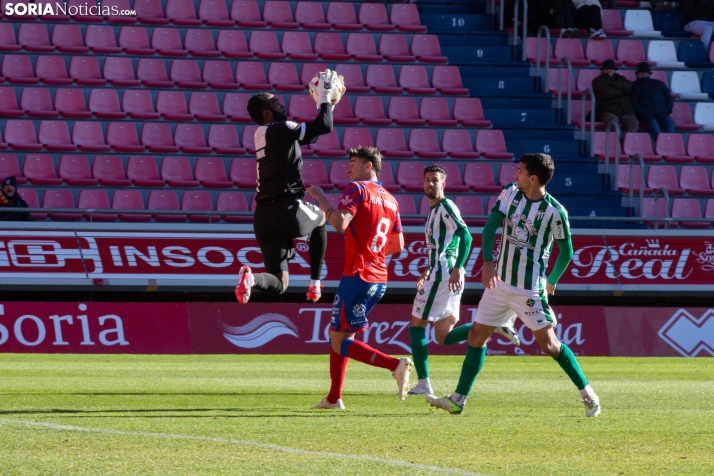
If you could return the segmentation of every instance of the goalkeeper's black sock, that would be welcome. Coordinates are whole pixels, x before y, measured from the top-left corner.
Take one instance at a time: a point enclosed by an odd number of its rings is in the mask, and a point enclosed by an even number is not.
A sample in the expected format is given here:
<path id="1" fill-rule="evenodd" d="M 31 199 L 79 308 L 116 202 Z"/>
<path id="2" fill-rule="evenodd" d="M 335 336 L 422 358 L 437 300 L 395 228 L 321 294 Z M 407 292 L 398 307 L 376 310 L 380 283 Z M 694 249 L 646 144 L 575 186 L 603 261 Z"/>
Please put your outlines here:
<path id="1" fill-rule="evenodd" d="M 327 242 L 326 226 L 324 224 L 313 229 L 309 239 L 309 250 L 311 274 L 310 275 L 312 280 L 320 280 L 323 266 Z"/>
<path id="2" fill-rule="evenodd" d="M 285 289 L 281 280 L 276 276 L 269 273 L 261 273 L 253 275 L 254 279 L 254 288 L 272 295 L 279 295 L 283 293 Z"/>

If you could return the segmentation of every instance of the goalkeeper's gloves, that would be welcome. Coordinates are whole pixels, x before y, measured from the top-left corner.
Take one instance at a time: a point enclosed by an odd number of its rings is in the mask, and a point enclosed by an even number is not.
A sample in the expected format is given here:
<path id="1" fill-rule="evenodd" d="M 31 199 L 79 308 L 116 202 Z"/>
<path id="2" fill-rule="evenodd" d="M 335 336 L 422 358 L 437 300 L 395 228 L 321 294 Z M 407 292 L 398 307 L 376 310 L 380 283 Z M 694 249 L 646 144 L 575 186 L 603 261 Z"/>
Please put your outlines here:
<path id="1" fill-rule="evenodd" d="M 328 69 L 326 71 L 317 73 L 319 82 L 316 93 L 318 97 L 318 104 L 326 103 L 331 104 L 331 89 L 335 86 L 334 82 L 337 78 L 337 74 L 333 71 Z"/>

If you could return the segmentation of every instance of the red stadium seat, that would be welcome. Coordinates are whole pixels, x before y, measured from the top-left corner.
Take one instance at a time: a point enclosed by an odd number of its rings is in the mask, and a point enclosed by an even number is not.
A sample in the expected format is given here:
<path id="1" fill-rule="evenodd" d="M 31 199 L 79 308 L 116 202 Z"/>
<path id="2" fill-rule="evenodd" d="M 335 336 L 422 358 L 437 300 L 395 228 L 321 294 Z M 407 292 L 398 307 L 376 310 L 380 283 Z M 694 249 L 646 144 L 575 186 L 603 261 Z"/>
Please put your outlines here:
<path id="1" fill-rule="evenodd" d="M 670 116 L 675 123 L 677 130 L 688 131 L 697 131 L 701 129 L 700 125 L 694 122 L 691 110 L 689 104 L 685 102 L 674 102 L 672 111 Z"/>
<path id="2" fill-rule="evenodd" d="M 695 158 L 686 154 L 683 139 L 681 134 L 674 134 L 662 133 L 657 136 L 655 147 L 655 153 L 662 156 L 666 162 L 675 163 L 686 163 L 693 162 Z"/>
<path id="3" fill-rule="evenodd" d="M 375 92 L 385 94 L 400 94 L 403 92 L 403 88 L 397 85 L 394 70 L 391 65 L 369 65 L 366 70 L 365 81 L 366 85 L 370 87 Z"/>
<path id="4" fill-rule="evenodd" d="M 329 180 L 337 189 L 344 190 L 351 181 L 349 175 L 347 174 L 347 170 L 349 166 L 349 162 L 345 161 L 341 161 L 335 160 L 330 165 L 329 176 Z"/>
<path id="5" fill-rule="evenodd" d="M 303 63 L 300 70 L 300 83 L 307 85 L 315 77 L 317 73 L 325 70 L 326 66 L 324 63 Z M 296 32 L 290 32 L 294 34 Z M 352 65 L 355 66 L 360 66 L 356 65 Z"/>
<path id="6" fill-rule="evenodd" d="M 332 28 L 326 21 L 321 2 L 301 1 L 296 2 L 295 15 L 295 21 L 299 23 L 302 28 L 315 30 L 316 29 L 322 30 Z"/>
<path id="7" fill-rule="evenodd" d="M 679 185 L 686 190 L 688 194 L 696 196 L 714 196 L 714 190 L 711 185 L 707 168 L 703 166 L 684 166 L 680 169 L 679 178 Z"/>
<path id="8" fill-rule="evenodd" d="M 486 215 L 480 196 L 476 195 L 459 195 L 454 198 L 454 203 L 459 210 L 462 217 L 467 225 L 472 226 L 483 226 L 486 222 L 486 220 L 481 220 L 470 218 L 463 218 L 470 216 Z"/>
<path id="9" fill-rule="evenodd" d="M 283 63 L 279 63 L 275 62 L 270 64 L 268 71 L 268 76 L 267 81 L 272 84 L 275 89 L 281 91 L 304 91 L 307 87 L 300 83 L 298 77 L 297 70 L 294 63 L 287 62 Z"/>
<path id="10" fill-rule="evenodd" d="M 71 142 L 69 130 L 67 122 L 63 121 L 50 120 L 40 121 L 38 133 L 38 141 L 43 145 L 45 149 L 53 151 L 72 151 L 76 150 L 76 146 Z"/>
<path id="11" fill-rule="evenodd" d="M 203 130 L 203 126 L 198 124 L 190 124 L 180 123 L 176 125 L 174 135 L 174 141 L 183 153 L 198 154 L 211 154 L 212 148 L 207 145 L 205 134 Z"/>
<path id="12" fill-rule="evenodd" d="M 72 84 L 73 80 L 68 76 L 64 58 L 61 56 L 38 56 L 36 62 L 36 76 L 40 79 L 42 83 L 52 85 L 67 85 Z M 8 78 L 11 83 L 13 78 Z"/>
<path id="13" fill-rule="evenodd" d="M 239 27 L 252 28 L 261 28 L 266 26 L 267 22 L 263 21 L 260 12 L 257 2 L 254 0 L 234 0 L 231 5 L 230 17 L 237 23 Z"/>
<path id="14" fill-rule="evenodd" d="M 124 26 L 120 28 L 118 40 L 118 45 L 123 49 L 126 54 L 135 55 L 151 55 L 155 54 L 155 50 L 151 46 L 149 40 L 148 31 L 146 27 L 136 26 Z"/>
<path id="15" fill-rule="evenodd" d="M 321 160 L 308 160 L 303 161 L 301 174 L 304 182 L 307 186 L 315 185 L 319 186 L 325 190 L 332 190 L 335 186 L 330 183 L 327 177 L 327 172 L 325 166 L 325 162 Z"/>
<path id="16" fill-rule="evenodd" d="M 123 95 L 122 108 L 132 119 L 156 119 L 160 118 L 160 114 L 156 111 L 150 91 L 146 89 L 136 89 L 132 90 L 125 90 Z"/>
<path id="17" fill-rule="evenodd" d="M 158 27 L 153 30 L 151 38 L 151 46 L 160 56 L 187 56 L 189 51 L 183 48 L 181 36 L 178 29 L 170 27 Z"/>
<path id="18" fill-rule="evenodd" d="M 273 31 L 263 31 L 255 30 L 250 33 L 249 40 L 249 50 L 254 53 L 258 58 L 274 60 L 286 58 L 286 54 L 280 51 L 279 45 L 276 33 Z"/>
<path id="19" fill-rule="evenodd" d="M 102 77 L 97 59 L 92 56 L 76 56 L 71 58 L 69 69 L 69 75 L 78 85 L 89 86 L 101 86 L 106 84 L 107 80 Z"/>
<path id="20" fill-rule="evenodd" d="M 162 59 L 154 59 L 142 58 L 137 62 L 136 77 L 146 86 L 156 88 L 169 88 L 174 86 L 174 82 L 169 80 L 166 65 Z"/>
<path id="21" fill-rule="evenodd" d="M 178 87 L 185 88 L 197 88 L 202 89 L 207 87 L 208 83 L 202 80 L 198 62 L 195 60 L 174 60 L 172 63 L 170 73 L 170 78 Z"/>
<path id="22" fill-rule="evenodd" d="M 22 185 L 26 183 L 27 179 L 23 177 L 20 171 L 18 160 L 15 154 L 0 154 L 0 175 L 3 177 L 8 177 L 12 176 L 16 177 L 17 184 Z"/>
<path id="23" fill-rule="evenodd" d="M 347 37 L 346 48 L 346 53 L 352 56 L 355 61 L 368 62 L 379 62 L 383 60 L 382 55 L 378 54 L 374 37 L 371 33 L 349 33 Z"/>
<path id="24" fill-rule="evenodd" d="M 617 43 L 616 55 L 617 59 L 629 67 L 636 67 L 639 62 L 648 62 L 647 57 L 644 50 L 643 44 L 641 40 L 636 39 L 634 40 L 619 40 Z M 654 63 L 649 62 L 651 66 Z"/>
<path id="25" fill-rule="evenodd" d="M 135 75 L 133 66 L 130 58 L 125 58 L 107 57 L 104 62 L 104 67 L 103 72 L 104 78 L 108 80 L 113 86 L 139 86 L 142 81 L 137 80 Z"/>
<path id="26" fill-rule="evenodd" d="M 109 12 L 115 11 L 120 12 L 130 10 L 132 9 L 131 5 L 129 0 L 104 0 L 101 7 L 116 8 L 116 10 L 112 10 Z M 106 20 L 110 23 L 121 23 L 119 24 L 135 23 L 137 20 L 137 18 L 133 16 L 119 16 L 105 15 Z"/>
<path id="27" fill-rule="evenodd" d="M 353 4 L 345 2 L 327 2 L 326 21 L 329 23 L 337 30 L 361 30 L 364 26 L 360 23 L 358 23 Z"/>
<path id="28" fill-rule="evenodd" d="M 464 174 L 464 181 L 465 185 L 469 186 L 472 191 L 483 193 L 498 193 L 503 188 L 495 183 L 493 172 L 491 165 L 487 163 L 469 163 L 465 165 Z"/>
<path id="29" fill-rule="evenodd" d="M 395 29 L 394 25 L 390 24 L 388 19 L 385 5 L 380 3 L 361 3 L 359 9 L 358 20 L 366 29 L 376 31 L 391 31 Z"/>
<path id="30" fill-rule="evenodd" d="M 406 126 L 421 126 L 425 125 L 426 121 L 420 118 L 417 108 L 416 101 L 413 97 L 394 96 L 389 99 L 388 108 L 388 117 L 395 121 L 397 125 Z"/>
<path id="31" fill-rule="evenodd" d="M 319 58 L 317 54 L 313 52 L 312 45 L 308 32 L 297 32 L 289 31 L 282 34 L 282 50 L 290 59 L 300 61 L 313 61 Z M 307 82 L 300 82 L 303 84 L 307 84 Z"/>
<path id="32" fill-rule="evenodd" d="M 243 146 L 251 155 L 255 154 L 255 143 L 254 136 L 258 126 L 252 125 L 248 125 L 243 128 L 241 139 Z"/>
<path id="33" fill-rule="evenodd" d="M 592 89 L 592 80 L 601 75 L 600 71 L 592 69 L 582 69 L 577 72 L 576 87 L 577 91 L 583 91 L 588 88 Z"/>
<path id="34" fill-rule="evenodd" d="M 704 215 L 707 218 L 714 218 L 714 199 L 707 199 L 705 206 Z"/>
<path id="35" fill-rule="evenodd" d="M 611 9 L 602 9 L 602 26 L 605 32 L 609 36 L 630 36 L 631 32 L 624 29 L 621 16 L 619 10 Z"/>
<path id="36" fill-rule="evenodd" d="M 431 34 L 417 34 L 412 37 L 411 44 L 411 51 L 412 55 L 416 56 L 420 62 L 433 63 L 443 63 L 447 62 L 448 58 L 442 55 L 438 36 Z"/>
<path id="37" fill-rule="evenodd" d="M 311 144 L 310 148 L 315 151 L 318 156 L 329 157 L 344 157 L 348 151 L 342 149 L 336 129 L 331 132 L 320 136 L 315 144 Z"/>
<path id="38" fill-rule="evenodd" d="M 229 175 L 230 180 L 239 188 L 252 189 L 256 189 L 257 185 L 257 168 L 255 159 L 232 159 Z"/>
<path id="39" fill-rule="evenodd" d="M 12 149 L 19 150 L 42 150 L 42 145 L 38 142 L 33 122 L 28 120 L 7 120 L 5 124 L 5 128 L 4 132 L 5 142 L 9 144 Z"/>
<path id="40" fill-rule="evenodd" d="M 83 155 L 64 155 L 60 157 L 59 166 L 59 177 L 65 181 L 69 185 L 88 186 L 93 185 L 97 185 L 98 180 L 92 177 L 90 172 L 89 163 L 87 157 Z"/>
<path id="41" fill-rule="evenodd" d="M 420 65 L 405 65 L 400 67 L 399 78 L 399 85 L 405 89 L 408 93 L 422 95 L 435 94 L 437 89 L 430 86 L 426 68 Z"/>
<path id="42" fill-rule="evenodd" d="M 176 25 L 193 26 L 197 26 L 201 24 L 201 20 L 197 18 L 193 0 L 167 0 L 166 5 L 166 17 L 170 19 L 171 23 Z"/>
<path id="43" fill-rule="evenodd" d="M 375 142 L 375 145 L 380 151 L 384 157 L 392 158 L 410 158 L 414 155 L 412 151 L 407 148 L 405 137 L 402 129 L 390 128 L 382 128 L 377 131 Z"/>
<path id="44" fill-rule="evenodd" d="M 468 130 L 464 129 L 448 129 L 444 131 L 442 139 L 442 150 L 447 153 L 450 157 L 458 159 L 478 158 L 481 154 L 474 150 L 474 142 Z"/>
<path id="45" fill-rule="evenodd" d="M 200 182 L 202 186 L 209 188 L 232 188 L 234 182 L 228 181 L 225 168 L 223 161 L 220 159 L 203 157 L 205 158 L 198 158 L 195 167 L 195 179 Z"/>
<path id="46" fill-rule="evenodd" d="M 241 59 L 248 59 L 253 57 L 254 53 L 249 50 L 247 44 L 243 31 L 237 30 L 219 30 L 216 43 L 216 49 L 228 58 Z"/>
<path id="47" fill-rule="evenodd" d="M 185 211 L 213 211 L 213 203 L 210 193 L 206 191 L 187 191 L 182 194 L 181 209 Z M 190 222 L 198 222 L 203 223 L 216 222 L 220 220 L 220 215 L 189 214 L 188 217 Z"/>
<path id="48" fill-rule="evenodd" d="M 420 158 L 447 158 L 447 153 L 441 150 L 435 129 L 429 128 L 417 128 L 411 130 L 409 134 L 408 147 L 413 152 Z"/>
<path id="49" fill-rule="evenodd" d="M 386 117 L 381 97 L 377 96 L 359 96 L 355 99 L 354 108 L 354 114 L 363 124 L 370 125 L 389 125 L 392 123 L 392 119 Z"/>
<path id="50" fill-rule="evenodd" d="M 76 208 L 74 198 L 71 190 L 65 189 L 49 189 L 44 192 L 42 207 L 45 208 L 68 209 L 72 209 Z M 78 221 L 82 219 L 82 215 L 78 213 L 54 212 L 50 212 L 48 215 L 50 219 L 62 221 Z"/>
<path id="51" fill-rule="evenodd" d="M 155 157 L 143 156 L 130 156 L 128 160 L 127 169 L 127 178 L 131 180 L 135 186 L 162 187 L 165 185 L 165 181 L 159 177 L 159 172 Z"/>
<path id="52" fill-rule="evenodd" d="M 217 154 L 241 155 L 246 153 L 246 149 L 242 148 L 240 144 L 237 130 L 235 126 L 231 125 L 212 125 L 209 127 L 208 140 L 208 144 Z"/>
<path id="53" fill-rule="evenodd" d="M 173 191 L 153 190 L 149 194 L 147 209 L 157 211 L 175 211 L 180 210 L 178 195 Z M 186 222 L 187 216 L 183 214 L 166 214 L 156 213 L 151 216 L 158 222 Z"/>
<path id="54" fill-rule="evenodd" d="M 571 84 L 572 97 L 580 97 L 582 94 L 576 91 L 573 78 L 570 74 L 567 69 L 563 69 L 560 75 L 561 79 L 561 95 L 565 96 L 567 94 L 568 82 Z M 554 95 L 558 95 L 558 84 L 559 72 L 557 68 L 551 68 L 548 75 L 548 92 Z"/>
<path id="55" fill-rule="evenodd" d="M 343 132 L 342 147 L 343 149 L 348 150 L 353 148 L 366 147 L 372 147 L 374 144 L 370 130 L 366 128 L 345 128 Z"/>
<path id="56" fill-rule="evenodd" d="M 458 66 L 435 66 L 432 71 L 431 83 L 441 94 L 454 95 L 469 95 L 469 90 L 463 87 L 460 72 Z"/>
<path id="57" fill-rule="evenodd" d="M 172 136 L 171 130 L 169 124 L 163 123 L 146 123 L 142 125 L 141 140 L 142 144 L 151 152 L 164 153 L 174 153 L 179 152 L 179 146 L 175 145 Z"/>
<path id="58" fill-rule="evenodd" d="M 37 84 L 40 80 L 34 75 L 31 61 L 28 55 L 9 55 L 7 54 L 3 56 L 2 63 L 2 76 L 9 82 L 15 84 Z"/>
<path id="59" fill-rule="evenodd" d="M 127 114 L 122 110 L 116 89 L 91 89 L 89 97 L 89 111 L 94 114 L 97 118 L 104 119 L 120 119 L 125 118 Z"/>
<path id="60" fill-rule="evenodd" d="M 29 117 L 56 117 L 58 113 L 53 106 L 49 89 L 43 88 L 26 87 L 22 89 L 20 101 L 20 106 Z M 14 90 L 12 93 L 14 99 Z M 18 116 L 24 115 L 23 113 Z"/>
<path id="61" fill-rule="evenodd" d="M 541 64 L 545 64 L 547 56 L 550 60 L 550 65 L 557 64 L 557 62 L 553 54 L 552 46 L 548 43 L 546 38 L 540 38 L 540 48 L 541 46 L 540 60 Z M 526 58 L 531 64 L 536 64 L 537 59 L 538 39 L 534 37 L 528 37 L 525 44 L 526 50 Z"/>
<path id="62" fill-rule="evenodd" d="M 92 10 L 95 11 L 98 6 L 98 0 L 67 0 L 67 6 L 68 8 L 72 7 L 77 8 L 81 6 L 88 7 L 87 13 Z M 82 14 L 81 9 L 78 14 L 73 15 L 73 19 L 76 21 L 85 22 L 99 22 L 103 21 L 103 17 L 98 15 Z"/>
<path id="63" fill-rule="evenodd" d="M 430 126 L 443 127 L 452 127 L 457 125 L 458 121 L 452 118 L 446 98 L 440 97 L 426 97 L 421 99 L 419 114 L 421 118 L 427 122 Z"/>
<path id="64" fill-rule="evenodd" d="M 235 77 L 237 83 L 241 83 L 243 88 L 249 90 L 260 90 L 258 91 L 270 90 L 272 87 L 267 81 L 262 63 L 258 62 L 252 62 L 242 61 L 237 64 Z"/>
<path id="65" fill-rule="evenodd" d="M 248 205 L 244 193 L 240 192 L 220 192 L 217 197 L 216 206 L 216 211 L 223 212 L 248 212 Z M 241 223 L 252 222 L 252 216 L 226 215 L 221 214 L 221 218 L 227 223 Z"/>
<path id="66" fill-rule="evenodd" d="M 230 19 L 226 1 L 220 0 L 201 0 L 198 9 L 198 18 L 202 20 L 205 25 L 216 27 L 231 27 L 236 23 Z"/>
<path id="67" fill-rule="evenodd" d="M 359 123 L 359 119 L 355 118 L 349 99 L 340 101 L 334 108 L 333 111 L 333 123 L 335 124 L 354 125 Z"/>
<path id="68" fill-rule="evenodd" d="M 460 168 L 458 164 L 454 162 L 436 162 L 432 165 L 438 166 L 445 170 L 447 177 L 446 183 L 447 189 L 453 192 L 468 192 L 470 187 L 464 184 L 461 174 Z"/>
<path id="69" fill-rule="evenodd" d="M 104 190 L 81 190 L 79 193 L 77 209 L 111 209 L 109 198 L 107 192 Z M 96 222 L 113 222 L 117 220 L 118 216 L 117 214 L 98 213 L 84 213 L 83 216 L 87 221 Z"/>
<path id="70" fill-rule="evenodd" d="M 318 111 L 315 107 L 314 101 L 308 96 L 295 94 L 290 97 L 287 107 L 288 115 L 297 122 L 310 122 L 316 118 Z"/>
<path id="71" fill-rule="evenodd" d="M 23 166 L 23 176 L 34 185 L 60 185 L 63 181 L 57 176 L 53 159 L 50 155 L 42 154 L 27 154 L 24 159 Z"/>
<path id="72" fill-rule="evenodd" d="M 106 186 L 127 186 L 131 184 L 131 180 L 127 179 L 125 173 L 121 158 L 117 156 L 106 156 L 96 156 L 93 161 L 92 176 L 96 179 L 98 179 L 100 184 Z"/>
<path id="73" fill-rule="evenodd" d="M 517 170 L 518 164 L 511 162 L 501 164 L 499 170 L 499 184 L 503 187 L 507 186 L 516 181 L 514 177 Z M 492 208 L 489 204 L 489 210 Z"/>
<path id="74" fill-rule="evenodd" d="M 199 186 L 199 181 L 194 179 L 191 165 L 187 157 L 177 157 L 169 156 L 162 159 L 161 172 L 160 171 L 161 177 L 170 187 L 184 187 L 193 188 Z"/>
<path id="75" fill-rule="evenodd" d="M 28 204 L 28 208 L 40 208 L 37 192 L 34 188 L 26 188 L 18 191 L 18 193 Z M 30 213 L 34 221 L 43 221 L 47 219 L 47 213 Z"/>
<path id="76" fill-rule="evenodd" d="M 107 152 L 110 150 L 110 146 L 106 144 L 103 133 L 101 123 L 92 121 L 75 122 L 73 129 L 72 141 L 81 151 L 96 152 Z"/>
<path id="77" fill-rule="evenodd" d="M 422 32 L 426 31 L 426 27 L 421 24 L 417 5 L 412 3 L 404 3 L 402 4 L 392 4 L 390 10 L 390 23 L 396 26 L 398 30 L 408 32 Z"/>
<path id="78" fill-rule="evenodd" d="M 606 138 L 606 132 L 595 132 L 594 139 L 594 156 L 602 160 L 605 158 Z M 621 159 L 625 158 L 629 158 L 629 155 L 623 153 L 620 142 L 614 133 L 610 133 L 609 154 L 610 160 L 614 160 L 615 154 L 617 151 Z"/>
<path id="79" fill-rule="evenodd" d="M 629 165 L 618 165 L 618 172 L 617 189 L 623 192 L 629 192 L 630 188 L 629 181 L 631 166 Z M 633 192 L 638 193 L 641 187 L 644 187 L 643 192 L 648 195 L 653 193 L 653 189 L 646 186 L 646 179 L 642 179 L 641 170 L 639 165 L 634 165 L 633 174 Z"/>
<path id="80" fill-rule="evenodd" d="M 397 170 L 396 181 L 408 191 L 419 192 L 423 192 L 424 188 L 424 183 L 423 172 L 425 165 L 421 162 L 416 162 L 400 161 Z"/>
<path id="81" fill-rule="evenodd" d="M 136 12 L 136 15 L 141 23 L 148 24 L 168 24 L 169 20 L 165 15 L 163 9 L 163 2 L 157 2 L 154 0 L 134 0 L 133 6 Z"/>
<path id="82" fill-rule="evenodd" d="M 454 100 L 453 113 L 454 118 L 463 126 L 478 127 L 491 127 L 491 121 L 484 118 L 483 110 L 480 100 L 477 98 L 458 98 Z"/>
<path id="83" fill-rule="evenodd" d="M 20 51 L 22 47 L 18 44 L 15 34 L 15 31 L 12 24 L 8 22 L 0 23 L 0 51 L 7 52 Z"/>
<path id="84" fill-rule="evenodd" d="M 370 87 L 365 84 L 364 81 L 360 65 L 356 64 L 337 64 L 334 69 L 338 74 L 343 76 L 346 85 L 349 85 L 351 93 L 366 93 L 370 92 Z"/>
<path id="85" fill-rule="evenodd" d="M 189 111 L 197 120 L 213 122 L 218 121 L 225 121 L 227 117 L 221 113 L 217 95 L 212 92 L 191 92 L 189 100 Z"/>
<path id="86" fill-rule="evenodd" d="M 294 29 L 299 28 L 300 25 L 294 21 L 290 3 L 285 1 L 266 0 L 263 6 L 263 18 L 272 28 L 279 29 Z"/>
<path id="87" fill-rule="evenodd" d="M 113 150 L 120 152 L 143 152 L 145 148 L 144 146 L 139 144 L 136 128 L 135 128 L 134 124 L 126 122 L 111 122 L 107 127 L 106 140 Z"/>
<path id="88" fill-rule="evenodd" d="M 513 154 L 507 151 L 504 138 L 502 131 L 490 129 L 491 130 L 481 130 L 477 131 L 475 145 L 477 151 L 486 158 L 495 159 L 513 159 Z"/>
<path id="89" fill-rule="evenodd" d="M 346 61 L 350 60 L 351 56 L 345 52 L 342 36 L 338 33 L 334 33 L 318 32 L 314 38 L 314 51 L 322 60 L 331 61 Z"/>
<path id="90" fill-rule="evenodd" d="M 412 62 L 416 60 L 416 56 L 412 55 L 409 50 L 406 39 L 406 36 L 402 34 L 381 34 L 379 41 L 379 54 L 385 57 L 388 61 L 399 62 Z"/>
<path id="91" fill-rule="evenodd" d="M 583 66 L 590 66 L 590 60 L 585 57 L 582 46 L 581 40 L 576 38 L 560 38 L 555 41 L 554 56 L 557 61 L 564 57 L 568 57 L 573 65 L 578 67 Z"/>
<path id="92" fill-rule="evenodd" d="M 412 195 L 403 194 L 399 194 L 394 196 L 399 206 L 399 212 L 401 216 L 401 221 L 403 225 L 421 225 L 425 222 L 423 217 L 405 217 L 405 215 L 418 215 L 419 213 L 415 205 L 414 198 Z"/>
<path id="93" fill-rule="evenodd" d="M 692 134 L 688 136 L 687 147 L 687 154 L 695 157 L 697 162 L 706 163 L 714 163 L 714 137 L 710 134 Z"/>
<path id="94" fill-rule="evenodd" d="M 18 29 L 17 40 L 24 50 L 31 52 L 55 52 L 55 47 L 50 44 L 48 32 L 44 24 L 25 23 L 21 23 Z"/>
<path id="95" fill-rule="evenodd" d="M 673 200 L 672 205 L 671 214 L 672 218 L 692 218 L 697 219 L 703 217 L 700 203 L 697 199 L 685 198 L 677 198 Z M 682 228 L 691 229 L 706 229 L 710 227 L 710 223 L 704 222 L 694 222 L 680 221 L 679 224 Z"/>
<path id="96" fill-rule="evenodd" d="M 625 154 L 630 155 L 637 153 L 641 154 L 645 162 L 658 162 L 662 160 L 662 156 L 655 154 L 652 147 L 652 143 L 650 135 L 646 133 L 626 133 L 623 142 L 623 150 Z"/>
<path id="97" fill-rule="evenodd" d="M 7 117 L 21 117 L 25 115 L 24 107 L 21 109 L 18 104 L 14 88 L 10 87 L 0 87 L 0 116 Z M 23 88 L 22 93 L 31 88 Z"/>
<path id="98" fill-rule="evenodd" d="M 169 91 L 159 91 L 156 100 L 156 111 L 165 119 L 175 121 L 189 121 L 193 119 L 193 115 L 189 113 L 187 103 L 184 94 L 181 92 Z"/>
<path id="99" fill-rule="evenodd" d="M 216 61 L 210 60 L 205 62 L 203 68 L 203 79 L 211 89 L 238 89 L 240 85 L 236 83 L 233 74 L 232 68 L 229 62 L 225 61 Z"/>
<path id="100" fill-rule="evenodd" d="M 185 34 L 184 43 L 185 48 L 193 57 L 221 57 L 221 52 L 217 50 L 214 41 L 212 32 L 210 30 L 202 29 L 188 29 Z M 209 0 L 213 2 L 218 2 L 218 0 Z"/>
<path id="101" fill-rule="evenodd" d="M 653 189 L 666 188 L 670 195 L 682 195 L 685 193 L 685 189 L 679 187 L 677 176 L 674 167 L 670 165 L 653 165 L 649 167 L 647 174 L 647 186 Z"/>
<path id="102" fill-rule="evenodd" d="M 597 66 L 601 66 L 604 61 L 615 58 L 615 53 L 612 44 L 609 40 L 603 41 L 601 40 L 591 39 L 587 41 L 585 52 L 585 58 Z M 614 59 L 616 66 L 621 66 L 622 62 Z M 575 40 L 579 42 L 581 40 Z"/>
<path id="103" fill-rule="evenodd" d="M 382 161 L 382 165 L 381 170 L 379 174 L 378 179 L 383 188 L 391 192 L 396 192 L 401 190 L 401 186 L 395 182 L 394 177 L 390 163 Z"/>
<path id="104" fill-rule="evenodd" d="M 74 54 L 79 53 L 87 53 L 90 49 L 85 45 L 79 25 L 75 24 L 54 24 L 52 32 L 52 43 L 58 51 L 65 53 L 70 53 Z"/>
<path id="105" fill-rule="evenodd" d="M 143 198 L 141 192 L 134 190 L 127 191 L 122 190 L 114 192 L 112 202 L 112 209 L 117 210 L 145 210 Z M 128 222 L 146 222 L 151 221 L 151 215 L 147 214 L 118 213 L 119 221 Z"/>

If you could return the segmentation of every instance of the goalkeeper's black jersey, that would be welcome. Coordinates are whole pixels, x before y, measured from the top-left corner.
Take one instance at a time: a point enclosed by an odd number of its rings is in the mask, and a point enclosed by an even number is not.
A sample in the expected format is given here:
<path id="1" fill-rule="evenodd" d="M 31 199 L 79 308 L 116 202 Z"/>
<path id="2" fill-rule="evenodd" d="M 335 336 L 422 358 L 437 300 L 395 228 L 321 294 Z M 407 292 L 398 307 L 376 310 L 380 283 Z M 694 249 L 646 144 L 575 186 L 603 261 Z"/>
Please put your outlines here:
<path id="1" fill-rule="evenodd" d="M 314 143 L 319 135 L 326 134 L 332 131 L 332 109 L 324 103 L 316 119 L 310 123 L 299 123 L 288 121 L 273 123 L 257 127 L 254 137 L 256 150 L 258 187 L 255 201 L 263 203 L 270 202 L 280 197 L 305 197 L 305 187 L 301 178 L 302 156 L 300 145 Z"/>

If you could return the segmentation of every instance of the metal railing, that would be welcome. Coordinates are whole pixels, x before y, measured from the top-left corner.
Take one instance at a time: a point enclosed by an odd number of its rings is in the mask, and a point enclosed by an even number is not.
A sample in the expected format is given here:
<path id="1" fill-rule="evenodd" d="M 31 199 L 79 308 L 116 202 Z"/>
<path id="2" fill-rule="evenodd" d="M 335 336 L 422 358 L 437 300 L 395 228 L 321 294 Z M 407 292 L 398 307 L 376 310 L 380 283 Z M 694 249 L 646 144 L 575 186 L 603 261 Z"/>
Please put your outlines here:
<path id="1" fill-rule="evenodd" d="M 590 129 L 589 140 L 590 147 L 588 157 L 594 157 L 594 139 L 596 116 L 596 101 L 593 90 L 591 88 L 587 88 L 582 91 L 581 104 L 581 126 L 580 124 L 581 141 L 585 137 L 586 117 L 586 99 L 589 94 L 591 102 L 591 117 L 589 129 Z"/>
<path id="2" fill-rule="evenodd" d="M 545 32 L 546 44 L 549 45 L 551 41 L 550 30 L 546 25 L 542 25 L 537 32 L 536 41 L 536 82 L 540 77 L 540 73 L 541 43 L 542 33 Z M 545 77 L 543 81 L 543 92 L 548 92 L 548 78 L 550 66 L 550 55 L 547 55 L 547 50 L 544 54 L 545 58 Z M 524 41 L 523 49 L 526 49 Z"/>
<path id="3" fill-rule="evenodd" d="M 638 206 L 641 214 L 643 209 L 644 199 L 645 173 L 644 161 L 642 156 L 640 153 L 636 153 L 629 158 L 629 166 L 630 164 L 629 177 L 628 208 L 632 209 L 634 198 L 634 177 L 635 165 L 639 165 L 640 167 L 639 187 L 638 196 Z M 619 154 L 618 154 L 615 161 L 615 188 L 617 188 L 619 168 Z M 634 164 L 636 160 L 638 164 Z"/>
<path id="4" fill-rule="evenodd" d="M 525 43 L 527 36 L 528 8 L 528 0 L 523 0 L 523 11 L 522 34 L 522 43 L 521 41 L 522 48 L 521 61 L 525 61 L 526 59 Z M 521 0 L 515 0 L 514 11 L 513 45 L 513 58 L 517 60 L 516 54 L 518 43 L 519 8 Z"/>
<path id="5" fill-rule="evenodd" d="M 570 124 L 572 107 L 572 81 L 573 75 L 572 64 L 570 58 L 566 56 L 559 58 L 558 67 L 557 109 L 560 110 L 562 106 L 562 82 L 563 78 L 562 71 L 564 62 L 567 66 L 568 75 L 567 88 L 567 99 L 566 106 L 567 110 L 566 114 L 567 120 L 567 124 Z"/>
<path id="6" fill-rule="evenodd" d="M 669 220 L 664 221 L 664 228 L 669 230 L 671 219 L 672 218 L 668 216 L 670 208 L 670 199 L 668 191 L 664 188 L 660 188 L 655 191 L 654 196 L 654 201 L 653 218 L 659 218 L 659 207 L 658 207 L 660 196 L 665 199 L 665 205 L 664 214 L 663 219 L 669 218 Z M 660 221 L 656 219 L 654 228 L 659 230 L 659 225 Z M 640 216 L 643 216 L 644 209 L 640 207 Z"/>
<path id="7" fill-rule="evenodd" d="M 610 134 L 613 128 L 616 135 L 616 140 L 619 140 L 621 133 L 621 129 L 617 121 L 612 121 L 607 124 L 605 134 L 604 168 L 604 172 L 607 176 L 609 172 L 610 144 Z M 615 180 L 613 184 L 608 184 L 610 189 L 617 186 L 617 166 L 613 175 Z M 620 146 L 615 147 L 615 161 L 619 164 Z"/>

